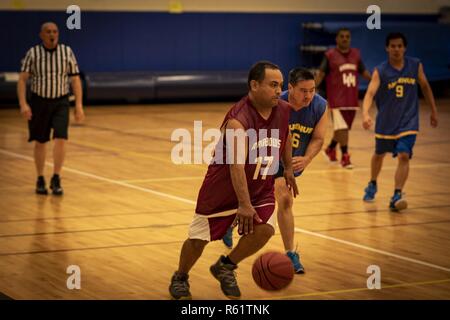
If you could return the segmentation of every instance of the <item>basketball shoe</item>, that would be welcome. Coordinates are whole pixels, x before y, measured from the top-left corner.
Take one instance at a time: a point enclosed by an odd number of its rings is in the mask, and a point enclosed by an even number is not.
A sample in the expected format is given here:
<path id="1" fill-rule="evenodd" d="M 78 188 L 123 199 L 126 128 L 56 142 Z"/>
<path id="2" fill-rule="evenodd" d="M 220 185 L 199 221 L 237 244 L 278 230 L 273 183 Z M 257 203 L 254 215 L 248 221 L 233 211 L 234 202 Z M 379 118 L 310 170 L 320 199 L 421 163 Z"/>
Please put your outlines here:
<path id="1" fill-rule="evenodd" d="M 229 227 L 226 233 L 222 239 L 223 242 L 228 249 L 232 249 L 233 247 L 233 240 L 232 236 L 233 228 L 231 227 Z"/>
<path id="2" fill-rule="evenodd" d="M 59 175 L 54 174 L 52 178 L 50 187 L 52 190 L 53 195 L 63 195 L 63 190 L 61 186 L 61 183 Z"/>
<path id="3" fill-rule="evenodd" d="M 210 271 L 215 278 L 220 282 L 222 292 L 230 299 L 238 299 L 241 297 L 241 293 L 237 283 L 235 271 L 233 270 L 237 269 L 237 265 L 223 263 L 224 256 L 221 256 L 215 264 L 210 267 Z"/>
<path id="4" fill-rule="evenodd" d="M 328 148 L 324 150 L 325 157 L 326 156 L 330 162 L 334 163 L 338 161 L 336 155 L 336 149 L 334 148 Z"/>
<path id="5" fill-rule="evenodd" d="M 176 300 L 190 300 L 192 299 L 191 294 L 189 290 L 190 286 L 188 280 L 189 276 L 188 274 L 184 274 L 177 271 L 173 274 L 169 288 L 169 291 L 172 298 Z"/>
<path id="6" fill-rule="evenodd" d="M 286 254 L 290 259 L 293 265 L 295 273 L 300 274 L 304 274 L 305 272 L 304 268 L 300 261 L 300 257 L 298 253 L 295 251 L 288 251 Z"/>
<path id="7" fill-rule="evenodd" d="M 341 161 L 341 166 L 346 169 L 352 169 L 354 167 L 350 160 L 350 155 L 348 153 L 344 153 L 342 156 Z"/>
<path id="8" fill-rule="evenodd" d="M 407 208 L 407 202 L 403 197 L 402 199 L 403 194 L 400 192 L 395 192 L 390 201 L 389 208 L 393 211 L 397 211 L 403 210 Z"/>
<path id="9" fill-rule="evenodd" d="M 48 189 L 47 191 L 45 180 L 43 176 L 39 176 L 37 181 L 36 184 L 36 191 L 35 189 L 36 194 L 47 195 L 48 193 Z"/>
<path id="10" fill-rule="evenodd" d="M 377 192 L 377 185 L 371 182 L 369 182 L 367 186 L 364 191 L 365 191 L 365 193 L 363 199 L 364 201 L 369 202 L 373 201 Z"/>

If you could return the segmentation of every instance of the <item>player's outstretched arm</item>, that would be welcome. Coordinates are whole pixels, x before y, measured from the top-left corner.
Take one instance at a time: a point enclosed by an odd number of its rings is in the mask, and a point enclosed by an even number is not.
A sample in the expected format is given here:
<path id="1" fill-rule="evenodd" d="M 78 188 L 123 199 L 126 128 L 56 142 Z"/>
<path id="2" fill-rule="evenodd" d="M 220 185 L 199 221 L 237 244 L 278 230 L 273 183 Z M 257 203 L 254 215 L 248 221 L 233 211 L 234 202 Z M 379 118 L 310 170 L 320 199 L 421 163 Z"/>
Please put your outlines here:
<path id="1" fill-rule="evenodd" d="M 373 101 L 373 100 L 380 85 L 380 80 L 378 71 L 375 69 L 372 75 L 372 77 L 365 95 L 363 101 L 362 111 L 363 117 L 363 126 L 366 130 L 370 128 L 373 122 L 369 114 L 369 111 L 372 105 Z"/>
<path id="2" fill-rule="evenodd" d="M 236 218 L 233 225 L 238 225 L 239 234 L 244 234 L 253 233 L 253 219 L 255 218 L 258 222 L 262 221 L 256 212 L 251 203 L 245 171 L 245 161 L 247 157 L 248 141 L 245 135 L 245 129 L 239 121 L 231 118 L 226 124 L 227 152 L 233 152 L 231 158 L 232 162 L 230 165 L 230 174 L 234 190 L 239 203 Z M 233 143 L 230 143 L 230 139 L 233 139 Z M 227 153 L 227 159 L 230 159 L 229 155 Z M 233 147 L 233 150 L 227 149 Z"/>
<path id="3" fill-rule="evenodd" d="M 425 98 L 427 102 L 431 107 L 431 111 L 430 122 L 432 127 L 437 127 L 438 123 L 437 108 L 435 102 L 434 96 L 430 85 L 428 81 L 424 72 L 422 63 L 419 64 L 418 77 L 418 81 L 423 93 Z"/>

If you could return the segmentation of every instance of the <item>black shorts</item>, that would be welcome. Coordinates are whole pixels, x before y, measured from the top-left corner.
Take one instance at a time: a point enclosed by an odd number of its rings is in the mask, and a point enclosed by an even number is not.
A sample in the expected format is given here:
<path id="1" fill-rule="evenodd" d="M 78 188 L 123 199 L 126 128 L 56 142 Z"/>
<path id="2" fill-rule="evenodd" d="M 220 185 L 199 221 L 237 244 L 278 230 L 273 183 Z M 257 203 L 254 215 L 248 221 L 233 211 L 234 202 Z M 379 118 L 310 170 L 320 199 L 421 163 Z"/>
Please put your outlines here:
<path id="1" fill-rule="evenodd" d="M 413 150 L 416 140 L 416 134 L 412 134 L 401 137 L 397 139 L 386 139 L 376 138 L 376 142 L 375 153 L 380 155 L 388 152 L 393 154 L 393 157 L 396 157 L 400 153 L 408 153 L 410 158 L 412 158 Z"/>
<path id="2" fill-rule="evenodd" d="M 30 105 L 32 113 L 32 118 L 28 121 L 29 133 L 29 142 L 35 140 L 41 143 L 49 142 L 50 138 L 51 129 L 53 129 L 53 139 L 57 138 L 68 139 L 69 111 L 70 104 L 67 96 L 55 99 L 45 99 L 33 94 L 31 98 Z"/>

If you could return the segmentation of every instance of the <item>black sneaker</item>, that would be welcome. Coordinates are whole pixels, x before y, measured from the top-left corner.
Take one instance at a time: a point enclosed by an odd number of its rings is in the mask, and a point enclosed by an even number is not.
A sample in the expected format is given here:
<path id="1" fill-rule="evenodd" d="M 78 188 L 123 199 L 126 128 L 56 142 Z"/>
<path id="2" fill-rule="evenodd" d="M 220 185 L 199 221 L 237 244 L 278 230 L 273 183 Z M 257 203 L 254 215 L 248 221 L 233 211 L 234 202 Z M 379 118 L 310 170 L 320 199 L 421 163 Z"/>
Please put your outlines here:
<path id="1" fill-rule="evenodd" d="M 189 277 L 188 274 L 179 273 L 177 270 L 173 275 L 171 281 L 171 283 L 169 287 L 169 291 L 172 298 L 176 300 L 190 300 L 192 299 L 191 294 L 189 290 L 190 286 L 188 280 Z"/>
<path id="2" fill-rule="evenodd" d="M 53 195 L 63 195 L 63 189 L 62 189 L 59 175 L 53 175 L 53 178 L 52 176 L 50 187 L 52 190 Z"/>
<path id="3" fill-rule="evenodd" d="M 36 194 L 45 195 L 49 194 L 48 193 L 48 189 L 47 191 L 45 180 L 43 176 L 39 176 L 36 185 Z"/>
<path id="4" fill-rule="evenodd" d="M 241 293 L 237 283 L 236 276 L 234 270 L 237 269 L 237 265 L 226 264 L 221 261 L 226 257 L 221 256 L 215 264 L 210 267 L 210 271 L 215 278 L 220 281 L 222 291 L 228 298 L 233 299 L 240 299 Z"/>

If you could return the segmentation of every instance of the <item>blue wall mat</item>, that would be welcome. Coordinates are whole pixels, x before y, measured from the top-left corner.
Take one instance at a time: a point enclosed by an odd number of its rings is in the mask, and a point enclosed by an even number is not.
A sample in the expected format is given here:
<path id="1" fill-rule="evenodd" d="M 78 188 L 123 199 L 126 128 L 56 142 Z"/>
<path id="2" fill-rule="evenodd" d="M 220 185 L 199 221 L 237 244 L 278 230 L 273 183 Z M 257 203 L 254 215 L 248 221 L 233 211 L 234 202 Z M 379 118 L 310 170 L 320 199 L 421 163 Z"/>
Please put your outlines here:
<path id="1" fill-rule="evenodd" d="M 82 12 L 81 17 L 82 29 L 70 31 L 64 27 L 68 16 L 65 12 L 47 11 L 0 11 L 0 43 L 7 44 L 7 50 L 0 50 L 0 71 L 18 71 L 21 60 L 30 46 L 39 42 L 38 34 L 41 23 L 50 20 L 55 21 L 60 27 L 61 41 L 72 47 L 84 72 L 145 71 L 169 71 L 248 70 L 251 64 L 260 59 L 267 59 L 279 64 L 285 74 L 293 67 L 302 64 L 298 47 L 302 40 L 301 23 L 306 22 L 344 21 L 365 22 L 368 16 L 364 14 L 258 14 L 236 13 L 195 13 L 175 14 L 151 12 Z M 383 15 L 383 21 L 412 21 L 433 22 L 437 20 L 437 15 Z"/>

